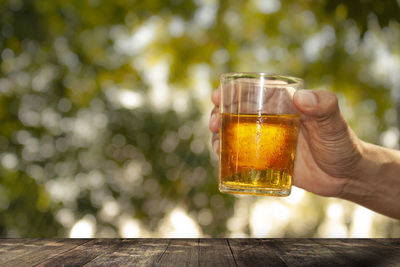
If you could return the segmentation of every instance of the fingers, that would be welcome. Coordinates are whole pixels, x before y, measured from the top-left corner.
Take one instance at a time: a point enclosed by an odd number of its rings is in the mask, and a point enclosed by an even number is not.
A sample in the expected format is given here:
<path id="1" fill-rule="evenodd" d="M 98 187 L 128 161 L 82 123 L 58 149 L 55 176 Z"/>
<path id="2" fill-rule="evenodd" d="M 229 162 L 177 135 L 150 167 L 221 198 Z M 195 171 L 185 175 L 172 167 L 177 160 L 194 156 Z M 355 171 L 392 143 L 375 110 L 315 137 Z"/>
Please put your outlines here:
<path id="1" fill-rule="evenodd" d="M 210 129 L 213 134 L 211 142 L 214 152 L 218 154 L 219 152 L 219 130 L 220 120 L 219 111 L 218 107 L 214 107 L 214 108 L 212 111 L 209 126 Z"/>
<path id="2" fill-rule="evenodd" d="M 294 93 L 294 102 L 297 108 L 303 113 L 307 115 L 320 118 L 325 117 L 331 116 L 339 112 L 338 102 L 335 94 L 329 91 L 325 90 L 314 91 L 308 90 L 300 90 Z"/>
<path id="3" fill-rule="evenodd" d="M 219 87 L 214 91 L 213 92 L 211 97 L 213 104 L 214 102 L 214 105 L 218 107 L 220 102 L 220 89 Z"/>
<path id="4" fill-rule="evenodd" d="M 304 114 L 308 116 L 308 119 L 312 121 L 318 125 L 318 132 L 326 136 L 333 136 L 347 128 L 347 125 L 339 110 L 338 101 L 336 95 L 332 92 L 325 90 L 312 91 L 310 90 L 298 90 L 294 95 L 293 100 L 296 108 Z"/>
<path id="5" fill-rule="evenodd" d="M 219 123 L 220 125 L 219 119 L 220 121 L 219 114 L 219 109 L 218 107 L 214 107 L 211 113 L 209 124 L 209 129 L 210 129 L 212 133 L 218 133 L 219 129 Z"/>
<path id="6" fill-rule="evenodd" d="M 219 144 L 220 146 L 219 137 L 219 133 L 214 133 L 211 141 L 212 147 L 214 152 L 217 154 L 219 153 Z"/>
<path id="7" fill-rule="evenodd" d="M 219 110 L 220 94 L 220 90 L 218 87 L 212 94 L 212 95 L 211 99 L 215 106 L 212 111 L 210 117 L 209 128 L 213 134 L 211 142 L 212 146 L 214 152 L 218 154 L 219 152 L 219 133 L 220 121 Z"/>

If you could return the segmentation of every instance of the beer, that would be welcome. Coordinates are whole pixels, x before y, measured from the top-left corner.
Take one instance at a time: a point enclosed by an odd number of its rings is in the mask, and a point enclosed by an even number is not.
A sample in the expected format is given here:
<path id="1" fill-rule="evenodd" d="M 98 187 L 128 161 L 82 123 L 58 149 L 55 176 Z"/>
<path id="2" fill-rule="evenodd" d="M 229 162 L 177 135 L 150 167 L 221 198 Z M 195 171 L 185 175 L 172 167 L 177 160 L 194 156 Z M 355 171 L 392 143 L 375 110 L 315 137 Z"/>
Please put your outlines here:
<path id="1" fill-rule="evenodd" d="M 219 110 L 221 115 L 220 136 L 219 191 L 229 193 L 252 194 L 264 195 L 285 196 L 290 195 L 299 123 L 299 113 L 293 102 L 294 93 L 298 90 L 303 88 L 303 82 L 300 78 L 264 73 L 228 73 L 220 75 L 220 86 L 221 90 Z"/>
<path id="2" fill-rule="evenodd" d="M 222 113 L 221 117 L 220 140 L 221 147 L 220 152 L 220 182 L 220 191 L 230 193 L 240 193 L 266 195 L 289 195 L 291 189 L 294 159 L 296 150 L 297 140 L 297 134 L 299 122 L 299 115 L 295 114 L 281 114 L 277 115 L 265 114 L 260 115 L 246 114 L 232 114 Z"/>

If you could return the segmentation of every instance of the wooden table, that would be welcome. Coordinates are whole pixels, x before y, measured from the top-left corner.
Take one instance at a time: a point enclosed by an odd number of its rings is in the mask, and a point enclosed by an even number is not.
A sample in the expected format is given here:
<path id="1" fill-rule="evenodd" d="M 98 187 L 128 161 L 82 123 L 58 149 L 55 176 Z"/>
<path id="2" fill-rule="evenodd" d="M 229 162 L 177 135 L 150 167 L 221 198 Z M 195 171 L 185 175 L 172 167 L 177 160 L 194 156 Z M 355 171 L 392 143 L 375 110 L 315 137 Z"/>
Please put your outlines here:
<path id="1" fill-rule="evenodd" d="M 400 239 L 0 239 L 0 266 L 157 266 L 305 266 L 400 266 Z"/>

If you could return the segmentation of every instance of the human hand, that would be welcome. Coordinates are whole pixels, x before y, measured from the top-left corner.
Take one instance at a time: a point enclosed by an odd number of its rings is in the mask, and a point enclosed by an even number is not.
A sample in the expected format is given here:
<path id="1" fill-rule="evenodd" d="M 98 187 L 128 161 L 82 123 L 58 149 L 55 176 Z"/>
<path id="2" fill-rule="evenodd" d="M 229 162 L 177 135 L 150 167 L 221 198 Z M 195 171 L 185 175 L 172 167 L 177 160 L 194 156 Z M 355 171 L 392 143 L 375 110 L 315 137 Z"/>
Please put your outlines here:
<path id="1" fill-rule="evenodd" d="M 351 179 L 355 179 L 361 175 L 362 169 L 359 164 L 361 157 L 362 146 L 363 142 L 353 133 L 341 114 L 338 105 L 337 97 L 332 92 L 323 90 L 317 91 L 305 90 L 301 90 L 294 93 L 293 101 L 297 109 L 301 112 L 297 152 L 294 168 L 293 184 L 308 191 L 324 196 L 329 196 L 342 197 L 346 186 Z M 211 115 L 209 127 L 213 134 L 212 143 L 214 151 L 218 154 L 219 148 L 219 112 L 220 90 L 218 89 L 212 93 L 212 101 L 215 105 Z"/>

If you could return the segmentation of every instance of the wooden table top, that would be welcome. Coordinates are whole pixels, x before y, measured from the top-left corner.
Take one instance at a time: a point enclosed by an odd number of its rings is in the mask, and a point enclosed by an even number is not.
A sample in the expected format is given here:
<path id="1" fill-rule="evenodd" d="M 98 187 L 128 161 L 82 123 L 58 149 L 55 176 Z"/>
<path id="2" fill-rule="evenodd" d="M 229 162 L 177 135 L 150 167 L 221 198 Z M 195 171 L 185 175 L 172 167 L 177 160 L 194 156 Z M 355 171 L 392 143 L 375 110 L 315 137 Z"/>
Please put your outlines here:
<path id="1" fill-rule="evenodd" d="M 0 266 L 157 266 L 298 266 L 400 266 L 400 239 L 0 239 Z"/>

